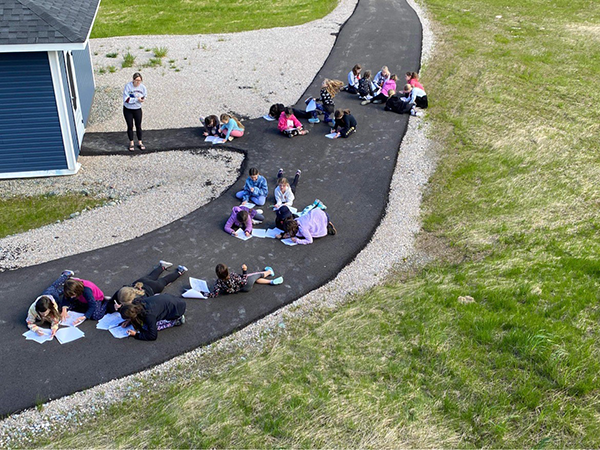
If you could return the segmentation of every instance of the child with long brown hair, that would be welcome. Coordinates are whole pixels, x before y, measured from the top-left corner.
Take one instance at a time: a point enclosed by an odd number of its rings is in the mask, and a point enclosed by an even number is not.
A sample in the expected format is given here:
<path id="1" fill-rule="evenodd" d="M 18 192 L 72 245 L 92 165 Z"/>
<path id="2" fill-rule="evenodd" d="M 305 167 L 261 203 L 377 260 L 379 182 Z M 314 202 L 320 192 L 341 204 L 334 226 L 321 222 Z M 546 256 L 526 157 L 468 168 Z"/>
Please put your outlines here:
<path id="1" fill-rule="evenodd" d="M 333 100 L 336 94 L 340 92 L 344 85 L 343 81 L 337 80 L 324 79 L 320 92 L 320 99 L 316 101 L 316 110 L 312 111 L 313 117 L 309 119 L 309 123 L 319 123 L 318 114 L 320 110 L 324 115 L 324 120 L 327 124 L 332 125 L 333 121 L 329 116 L 334 113 L 335 107 Z M 312 99 L 307 99 L 308 101 Z"/>
<path id="2" fill-rule="evenodd" d="M 61 317 L 66 318 L 68 310 L 84 313 L 85 315 L 75 320 L 73 324 L 77 325 L 87 319 L 100 320 L 106 313 L 107 303 L 103 291 L 91 281 L 77 278 L 69 278 L 64 284 L 63 301 L 61 305 Z"/>
<path id="3" fill-rule="evenodd" d="M 351 113 L 349 109 L 341 110 L 336 110 L 334 115 L 335 119 L 335 127 L 333 131 L 338 135 L 335 137 L 339 137 L 346 138 L 357 131 L 357 121 Z"/>
<path id="4" fill-rule="evenodd" d="M 37 298 L 32 304 L 28 310 L 26 321 L 28 328 L 40 335 L 44 334 L 38 323 L 50 322 L 51 327 L 52 338 L 58 329 L 61 319 L 61 315 L 59 309 L 59 301 L 63 292 L 64 284 L 69 278 L 73 276 L 73 271 L 65 270 L 50 286 L 43 291 L 42 295 Z"/>
<path id="5" fill-rule="evenodd" d="M 345 88 L 346 91 L 352 94 L 357 94 L 358 92 L 359 81 L 361 77 L 360 75 L 362 68 L 360 64 L 356 64 L 353 68 L 348 74 L 348 84 Z"/>

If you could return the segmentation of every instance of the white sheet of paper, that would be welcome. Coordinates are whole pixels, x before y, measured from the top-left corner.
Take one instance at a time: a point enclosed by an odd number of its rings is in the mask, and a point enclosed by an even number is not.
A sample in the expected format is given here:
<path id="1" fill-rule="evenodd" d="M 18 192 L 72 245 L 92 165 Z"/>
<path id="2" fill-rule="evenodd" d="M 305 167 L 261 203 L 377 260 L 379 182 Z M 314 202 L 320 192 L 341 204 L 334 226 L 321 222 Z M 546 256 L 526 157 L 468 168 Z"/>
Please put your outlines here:
<path id="1" fill-rule="evenodd" d="M 266 236 L 267 230 L 265 229 L 261 229 L 253 228 L 252 235 L 253 236 L 259 238 L 265 238 Z"/>
<path id="2" fill-rule="evenodd" d="M 72 327 L 73 326 L 77 326 L 81 324 L 79 324 L 75 325 L 74 323 L 78 318 L 86 316 L 84 315 L 86 314 L 72 311 L 69 311 L 66 319 L 65 320 L 61 320 L 60 325 Z"/>
<path id="3" fill-rule="evenodd" d="M 331 133 L 324 136 L 330 139 L 336 139 L 338 137 L 337 134 L 338 133 Z"/>
<path id="4" fill-rule="evenodd" d="M 268 121 L 275 121 L 276 119 L 272 117 L 267 114 L 265 114 L 264 116 L 263 114 L 263 119 L 267 120 Z"/>
<path id="5" fill-rule="evenodd" d="M 192 289 L 185 291 L 182 295 L 183 298 L 204 299 L 208 298 L 202 294 L 202 292 Z"/>
<path id="6" fill-rule="evenodd" d="M 209 292 L 209 289 L 207 284 L 205 280 L 198 279 L 191 277 L 189 277 L 189 279 L 190 285 L 192 289 L 201 292 Z"/>
<path id="7" fill-rule="evenodd" d="M 62 328 L 57 331 L 55 335 L 58 341 L 63 344 L 79 339 L 85 336 L 85 335 L 82 331 L 75 327 L 68 327 L 66 328 Z"/>
<path id="8" fill-rule="evenodd" d="M 245 231 L 240 228 L 235 233 L 235 237 L 244 241 L 245 241 L 251 238 L 252 236 L 253 235 L 247 236 L 246 237 Z"/>
<path id="9" fill-rule="evenodd" d="M 218 137 L 215 136 L 212 142 L 214 144 L 218 144 L 225 143 L 226 141 L 226 139 Z"/>
<path id="10" fill-rule="evenodd" d="M 118 312 L 114 312 L 116 313 L 107 314 L 101 319 L 97 322 L 96 328 L 102 330 L 108 330 L 113 327 L 121 324 L 124 320 Z"/>
<path id="11" fill-rule="evenodd" d="M 134 330 L 134 328 L 131 324 L 124 328 L 121 325 L 110 328 L 110 333 L 116 338 L 120 339 L 128 337 L 127 331 L 130 330 Z"/>
<path id="12" fill-rule="evenodd" d="M 311 99 L 307 106 L 305 111 L 308 112 L 314 111 L 316 108 L 316 103 L 314 99 Z"/>
<path id="13" fill-rule="evenodd" d="M 250 202 L 246 202 L 243 206 L 247 207 L 249 209 L 253 209 L 256 205 L 254 203 Z"/>
<path id="14" fill-rule="evenodd" d="M 298 245 L 297 243 L 292 241 L 290 238 L 286 238 L 281 240 L 282 243 L 288 246 L 293 246 Z"/>
<path id="15" fill-rule="evenodd" d="M 205 142 L 212 142 L 210 143 L 214 142 L 215 139 L 219 137 L 216 136 L 208 136 L 205 138 Z"/>
<path id="16" fill-rule="evenodd" d="M 47 341 L 49 341 L 53 339 L 51 336 L 51 330 L 49 329 L 42 329 L 43 333 L 43 335 L 39 335 L 35 332 L 31 330 L 28 331 L 22 334 L 26 337 L 26 340 L 32 340 L 41 344 Z"/>
<path id="17" fill-rule="evenodd" d="M 275 239 L 277 235 L 285 233 L 281 230 L 278 228 L 271 228 L 273 229 L 268 229 L 266 233 L 266 237 Z"/>

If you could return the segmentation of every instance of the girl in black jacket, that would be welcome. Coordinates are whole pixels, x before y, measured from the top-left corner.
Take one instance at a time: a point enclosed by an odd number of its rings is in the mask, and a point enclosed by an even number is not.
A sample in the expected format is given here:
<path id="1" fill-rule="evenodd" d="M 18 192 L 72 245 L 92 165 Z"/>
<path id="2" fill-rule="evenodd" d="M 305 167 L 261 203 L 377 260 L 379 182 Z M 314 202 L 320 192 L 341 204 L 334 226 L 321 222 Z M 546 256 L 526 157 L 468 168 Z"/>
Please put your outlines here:
<path id="1" fill-rule="evenodd" d="M 158 331 L 168 328 L 182 325 L 185 321 L 185 316 L 186 304 L 184 300 L 169 294 L 161 294 L 150 297 L 137 298 L 130 304 L 123 304 L 119 310 L 121 317 L 134 326 L 134 330 L 128 330 L 128 334 L 139 340 L 156 340 Z"/>
<path id="2" fill-rule="evenodd" d="M 335 128 L 331 131 L 337 133 L 336 137 L 340 137 L 347 138 L 352 134 L 356 132 L 357 122 L 353 115 L 350 112 L 350 110 L 340 110 L 336 110 L 334 115 L 335 119 Z"/>

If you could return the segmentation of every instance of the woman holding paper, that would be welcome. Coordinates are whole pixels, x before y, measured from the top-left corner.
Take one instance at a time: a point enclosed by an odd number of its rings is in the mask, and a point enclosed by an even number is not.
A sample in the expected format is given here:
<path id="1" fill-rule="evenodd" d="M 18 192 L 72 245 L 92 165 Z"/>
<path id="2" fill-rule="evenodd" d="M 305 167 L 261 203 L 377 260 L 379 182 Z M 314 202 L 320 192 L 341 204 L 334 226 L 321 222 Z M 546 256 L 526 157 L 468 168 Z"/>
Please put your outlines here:
<path id="1" fill-rule="evenodd" d="M 150 297 L 137 299 L 131 304 L 124 304 L 119 310 L 121 317 L 133 326 L 134 330 L 128 330 L 128 334 L 139 340 L 156 340 L 158 331 L 168 328 L 182 325 L 185 321 L 185 315 L 186 305 L 185 301 L 169 294 L 161 294 Z"/>

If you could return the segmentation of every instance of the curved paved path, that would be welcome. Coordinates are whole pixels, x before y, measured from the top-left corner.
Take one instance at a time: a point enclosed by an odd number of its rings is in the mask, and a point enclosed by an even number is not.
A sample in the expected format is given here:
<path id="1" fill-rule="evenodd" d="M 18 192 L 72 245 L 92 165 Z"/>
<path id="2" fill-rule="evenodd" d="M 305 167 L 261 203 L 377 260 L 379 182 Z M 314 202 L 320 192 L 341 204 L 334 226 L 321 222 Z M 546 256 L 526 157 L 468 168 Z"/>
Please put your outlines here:
<path id="1" fill-rule="evenodd" d="M 275 123 L 258 119 L 247 122 L 246 137 L 232 142 L 237 149 L 246 153 L 242 176 L 224 195 L 176 222 L 134 240 L 32 267 L 1 273 L 0 343 L 0 414 L 4 415 L 120 377 L 131 374 L 218 339 L 270 313 L 329 281 L 368 243 L 384 212 L 399 146 L 409 117 L 384 112 L 380 105 L 361 106 L 355 97 L 342 92 L 336 99 L 336 107 L 350 108 L 357 119 L 359 132 L 348 139 L 328 140 L 324 136 L 329 130 L 324 124 L 308 125 L 311 134 L 289 140 L 277 132 Z M 236 269 L 244 262 L 252 272 L 270 264 L 286 280 L 282 286 L 256 286 L 252 292 L 205 301 L 188 300 L 186 326 L 160 332 L 156 342 L 142 342 L 131 339 L 115 340 L 108 332 L 95 329 L 95 323 L 89 320 L 81 326 L 87 337 L 63 346 L 56 341 L 40 345 L 23 339 L 25 313 L 32 300 L 65 268 L 74 269 L 77 275 L 95 281 L 109 296 L 119 287 L 146 273 L 160 258 L 188 266 L 191 276 L 213 280 L 215 264 L 223 262 Z M 275 240 L 255 239 L 244 242 L 227 236 L 221 229 L 235 201 L 232 195 L 241 188 L 250 166 L 257 166 L 267 178 L 272 193 L 277 168 L 281 167 L 291 176 L 298 167 L 303 170 L 295 204 L 301 207 L 319 197 L 325 204 L 340 234 L 316 241 L 313 245 L 288 247 Z M 355 12 L 342 29 L 330 56 L 306 93 L 317 96 L 323 77 L 344 79 L 356 61 L 373 71 L 385 64 L 403 80 L 403 72 L 420 68 L 421 30 L 417 14 L 402 0 L 360 0 Z M 144 142 L 158 150 L 200 148 L 204 146 L 198 129 L 147 131 Z M 128 153 L 123 148 L 124 133 L 86 134 L 83 154 Z M 177 294 L 188 284 L 186 276 L 165 290 Z M 267 211 L 267 224 L 272 223 L 274 215 Z"/>

